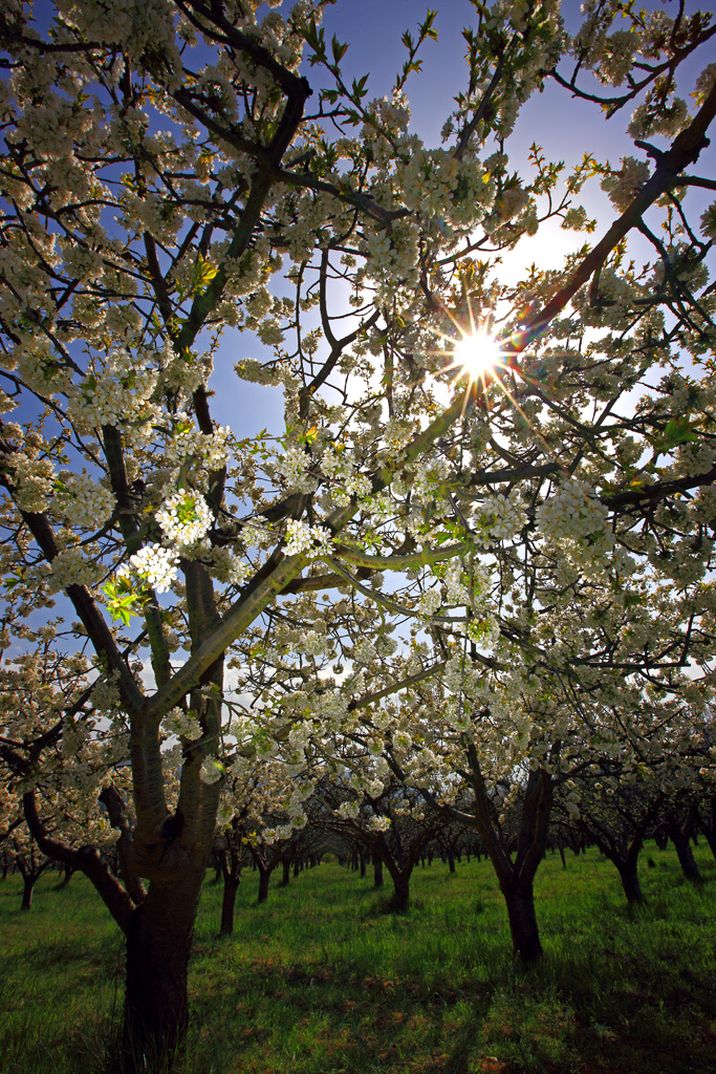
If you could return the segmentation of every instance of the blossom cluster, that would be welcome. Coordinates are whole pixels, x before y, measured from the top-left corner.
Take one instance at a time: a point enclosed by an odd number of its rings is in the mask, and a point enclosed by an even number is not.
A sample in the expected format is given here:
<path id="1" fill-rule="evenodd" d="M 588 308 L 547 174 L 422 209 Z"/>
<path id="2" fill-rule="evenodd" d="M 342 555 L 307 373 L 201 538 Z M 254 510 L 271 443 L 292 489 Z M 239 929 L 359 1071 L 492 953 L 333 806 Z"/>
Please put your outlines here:
<path id="1" fill-rule="evenodd" d="M 160 593 L 167 591 L 175 580 L 178 572 L 178 564 L 176 555 L 170 550 L 159 544 L 150 542 L 130 557 L 128 563 L 122 565 L 117 573 L 120 578 L 130 579 L 134 578 Z"/>
<path id="2" fill-rule="evenodd" d="M 616 209 L 620 212 L 624 212 L 629 206 L 637 193 L 646 182 L 651 174 L 648 164 L 644 161 L 640 161 L 632 157 L 624 157 L 621 162 L 622 166 L 619 171 L 604 177 L 601 184 Z"/>
<path id="3" fill-rule="evenodd" d="M 10 469 L 15 487 L 14 495 L 20 509 L 29 512 L 41 512 L 46 509 L 48 500 L 54 486 L 55 474 L 52 461 L 25 450 L 19 450 L 7 456 L 6 463 Z"/>
<path id="4" fill-rule="evenodd" d="M 319 525 L 310 525 L 299 520 L 288 520 L 286 527 L 286 537 L 284 551 L 287 556 L 299 555 L 308 553 L 310 558 L 319 557 L 330 553 L 331 547 L 332 535 L 326 527 Z"/>
<path id="5" fill-rule="evenodd" d="M 167 448 L 167 460 L 182 464 L 188 460 L 197 461 L 209 471 L 220 470 L 228 461 L 228 442 L 231 432 L 227 426 L 216 426 L 211 433 L 204 433 L 195 427 L 187 415 L 179 415 Z"/>
<path id="6" fill-rule="evenodd" d="M 276 460 L 274 465 L 275 469 L 281 476 L 286 489 L 290 491 L 295 491 L 308 493 L 314 491 L 316 487 L 316 481 L 309 471 L 311 457 L 306 451 L 299 447 L 291 445 Z"/>
<path id="7" fill-rule="evenodd" d="M 152 355 L 135 355 L 128 350 L 118 348 L 111 351 L 103 363 L 87 374 L 70 392 L 69 416 L 80 431 L 88 433 L 105 425 L 123 428 L 126 436 L 141 435 L 158 412 L 152 400 L 157 383 L 158 373 L 149 365 Z"/>
<path id="8" fill-rule="evenodd" d="M 70 524 L 89 529 L 97 529 L 103 526 L 114 512 L 116 504 L 113 493 L 103 485 L 97 482 L 84 471 L 80 474 L 62 471 L 57 487 L 57 494 L 55 502 L 58 511 Z"/>
<path id="9" fill-rule="evenodd" d="M 202 727 L 193 710 L 186 711 L 176 706 L 164 718 L 163 723 L 166 731 L 188 741 L 194 741 L 200 738 L 202 733 Z"/>
<path id="10" fill-rule="evenodd" d="M 97 564 L 87 559 L 80 548 L 74 547 L 61 550 L 51 563 L 48 588 L 51 593 L 65 589 L 71 585 L 92 586 L 97 580 L 99 570 Z"/>
<path id="11" fill-rule="evenodd" d="M 493 495 L 485 498 L 475 514 L 474 519 L 474 542 L 480 547 L 488 547 L 496 542 L 508 539 L 519 533 L 526 521 L 524 510 L 514 499 L 503 495 Z"/>
<path id="12" fill-rule="evenodd" d="M 597 498 L 591 488 L 583 481 L 572 479 L 562 483 L 557 491 L 540 505 L 537 511 L 537 521 L 540 529 L 546 537 L 556 539 L 570 539 L 577 542 L 604 533 L 607 519 L 607 509 Z"/>
<path id="13" fill-rule="evenodd" d="M 156 519 L 165 537 L 180 547 L 187 546 L 202 539 L 211 527 L 213 519 L 212 513 L 204 497 L 196 491 L 180 488 L 177 492 L 168 498 L 156 513 Z"/>

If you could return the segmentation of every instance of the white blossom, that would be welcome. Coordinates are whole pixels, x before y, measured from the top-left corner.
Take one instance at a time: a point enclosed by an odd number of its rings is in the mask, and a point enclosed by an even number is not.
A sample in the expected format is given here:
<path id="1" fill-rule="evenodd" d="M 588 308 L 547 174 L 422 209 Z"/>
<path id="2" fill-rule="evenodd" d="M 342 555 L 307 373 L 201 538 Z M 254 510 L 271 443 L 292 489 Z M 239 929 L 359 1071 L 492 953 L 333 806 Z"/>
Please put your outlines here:
<path id="1" fill-rule="evenodd" d="M 212 525 L 213 518 L 210 508 L 203 496 L 196 491 L 180 488 L 177 492 L 167 499 L 163 505 L 156 513 L 156 519 L 166 538 L 181 547 L 190 545 L 204 537 Z"/>
<path id="2" fill-rule="evenodd" d="M 166 592 L 176 579 L 178 572 L 178 561 L 176 555 L 170 550 L 156 543 L 149 543 L 131 556 L 127 564 L 120 567 L 117 575 L 127 577 L 135 577 L 140 580 L 159 593 Z"/>

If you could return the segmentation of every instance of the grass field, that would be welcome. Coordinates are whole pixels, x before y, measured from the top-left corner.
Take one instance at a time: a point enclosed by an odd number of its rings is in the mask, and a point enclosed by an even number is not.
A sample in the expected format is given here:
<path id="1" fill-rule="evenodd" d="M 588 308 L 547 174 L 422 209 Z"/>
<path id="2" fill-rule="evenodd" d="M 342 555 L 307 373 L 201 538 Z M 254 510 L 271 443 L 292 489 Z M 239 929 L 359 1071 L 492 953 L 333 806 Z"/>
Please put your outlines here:
<path id="1" fill-rule="evenodd" d="M 190 978 L 192 1026 L 181 1074 L 575 1074 L 707 1074 L 716 1073 L 716 867 L 705 845 L 695 851 L 708 883 L 698 892 L 682 881 L 674 853 L 648 846 L 640 867 L 647 906 L 634 913 L 625 908 L 615 869 L 593 850 L 578 858 L 568 855 L 566 872 L 557 856 L 546 858 L 537 877 L 538 910 L 546 954 L 543 964 L 526 973 L 513 969 L 504 912 L 490 865 L 464 862 L 453 877 L 439 860 L 413 874 L 413 908 L 408 915 L 387 915 L 370 881 L 331 863 L 305 872 L 286 889 L 273 886 L 268 904 L 256 906 L 256 875 L 246 871 L 238 897 L 235 937 L 217 940 L 221 889 L 208 882 L 202 898 Z M 1 973 L 0 978 L 0 1074 L 101 1074 L 121 1019 L 123 951 L 120 935 L 87 882 L 76 875 L 67 889 L 57 892 L 55 875 L 41 879 L 30 914 L 21 914 L 19 877 L 0 882 Z"/>

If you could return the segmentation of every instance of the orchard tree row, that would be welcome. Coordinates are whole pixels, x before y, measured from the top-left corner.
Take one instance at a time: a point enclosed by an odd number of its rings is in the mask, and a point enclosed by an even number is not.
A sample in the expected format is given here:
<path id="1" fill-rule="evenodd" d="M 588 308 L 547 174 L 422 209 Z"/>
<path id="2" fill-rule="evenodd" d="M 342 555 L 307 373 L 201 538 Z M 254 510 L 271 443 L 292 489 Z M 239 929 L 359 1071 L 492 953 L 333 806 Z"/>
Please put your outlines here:
<path id="1" fill-rule="evenodd" d="M 352 73 L 350 45 L 322 29 L 323 0 L 261 6 L 253 0 L 62 0 L 36 20 L 30 3 L 13 0 L 0 13 L 2 160 L 0 259 L 3 718 L 0 741 L 8 797 L 42 853 L 89 877 L 127 940 L 124 1068 L 142 1072 L 181 1043 L 187 1024 L 187 969 L 197 902 L 218 832 L 242 831 L 266 870 L 275 847 L 310 821 L 310 808 L 382 847 L 401 901 L 401 846 L 415 825 L 439 833 L 455 823 L 474 829 L 498 876 L 519 956 L 530 961 L 541 953 L 532 893 L 553 807 L 622 857 L 659 810 L 701 809 L 713 785 L 711 706 L 715 597 L 712 579 L 716 462 L 712 255 L 716 216 L 703 159 L 716 108 L 711 15 L 679 5 L 639 9 L 618 0 L 587 0 L 579 28 L 567 34 L 557 0 L 472 1 L 462 88 L 446 115 L 438 147 L 423 141 L 409 94 L 442 20 L 433 10 L 401 39 L 404 53 L 388 96 L 375 97 L 368 76 Z M 582 148 L 577 164 L 554 161 L 536 140 L 526 160 L 511 149 L 521 107 L 544 88 L 562 94 L 560 116 Z M 556 227 L 574 232 L 574 251 L 559 269 L 504 273 L 501 260 L 518 246 L 548 242 Z M 581 119 L 588 108 L 631 148 L 620 160 L 598 160 Z M 251 411 L 262 394 L 284 399 L 283 425 L 258 431 Z"/>
<path id="2" fill-rule="evenodd" d="M 280 869 L 282 887 L 329 851 L 365 877 L 370 865 L 375 889 L 384 887 L 386 873 L 393 885 L 386 910 L 408 911 L 411 874 L 419 861 L 424 866 L 438 856 L 453 874 L 462 855 L 491 858 L 499 879 L 499 866 L 489 848 L 493 835 L 479 821 L 473 788 L 464 774 L 452 773 L 450 794 L 432 792 L 433 777 L 408 784 L 395 779 L 395 751 L 392 745 L 380 756 L 352 745 L 341 757 L 313 765 L 310 781 L 282 753 L 234 761 L 227 775 L 211 858 L 216 882 L 224 884 L 220 934 L 232 934 L 236 896 L 246 867 L 258 875 L 257 902 L 267 901 L 272 874 Z M 590 762 L 565 773 L 552 772 L 553 799 L 540 830 L 536 858 L 538 867 L 547 849 L 559 850 L 566 868 L 565 848 L 577 853 L 594 844 L 617 868 L 625 896 L 630 904 L 643 902 L 637 867 L 645 839 L 654 837 L 662 848 L 671 840 L 686 878 L 697 885 L 703 881 L 690 844 L 702 834 L 716 857 L 712 729 L 705 724 L 700 736 L 692 734 L 680 757 L 658 742 L 650 719 L 650 733 L 641 733 L 616 759 L 612 750 L 593 755 Z M 84 804 L 76 793 L 75 759 L 68 764 L 55 761 L 55 776 L 65 769 L 58 784 L 43 782 L 43 792 L 54 799 L 53 835 L 67 842 L 94 824 L 93 839 L 107 865 L 141 896 L 141 879 L 133 876 L 122 838 L 117 836 L 118 816 L 128 817 L 116 780 L 101 764 L 85 787 Z M 30 910 L 35 882 L 55 863 L 38 845 L 26 823 L 19 797 L 4 793 L 0 847 L 4 877 L 11 869 L 23 877 L 22 910 Z M 518 769 L 486 785 L 491 820 L 506 855 L 519 871 L 526 824 L 535 821 L 528 801 L 529 775 Z M 541 952 L 534 910 L 530 909 L 531 931 L 520 928 L 521 918 L 509 913 L 515 956 L 529 961 Z M 405 770 L 414 771 L 426 748 L 413 749 Z M 75 869 L 66 865 L 59 887 L 67 886 Z M 531 889 L 531 874 L 523 876 L 523 891 Z M 5 773 L 8 787 L 15 782 L 11 771 Z"/>

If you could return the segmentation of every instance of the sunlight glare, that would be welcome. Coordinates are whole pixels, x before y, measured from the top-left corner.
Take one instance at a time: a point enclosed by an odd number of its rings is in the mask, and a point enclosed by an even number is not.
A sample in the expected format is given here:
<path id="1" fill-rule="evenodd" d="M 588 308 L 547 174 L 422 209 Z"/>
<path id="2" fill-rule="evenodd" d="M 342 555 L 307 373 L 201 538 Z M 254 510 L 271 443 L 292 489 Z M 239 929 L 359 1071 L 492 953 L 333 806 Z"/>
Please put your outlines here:
<path id="1" fill-rule="evenodd" d="M 497 368 L 504 365 L 506 356 L 502 349 L 500 342 L 485 328 L 479 328 L 473 333 L 464 335 L 454 344 L 453 361 L 451 367 L 458 370 L 460 375 L 465 375 L 471 383 L 479 378 L 483 379 Z"/>

